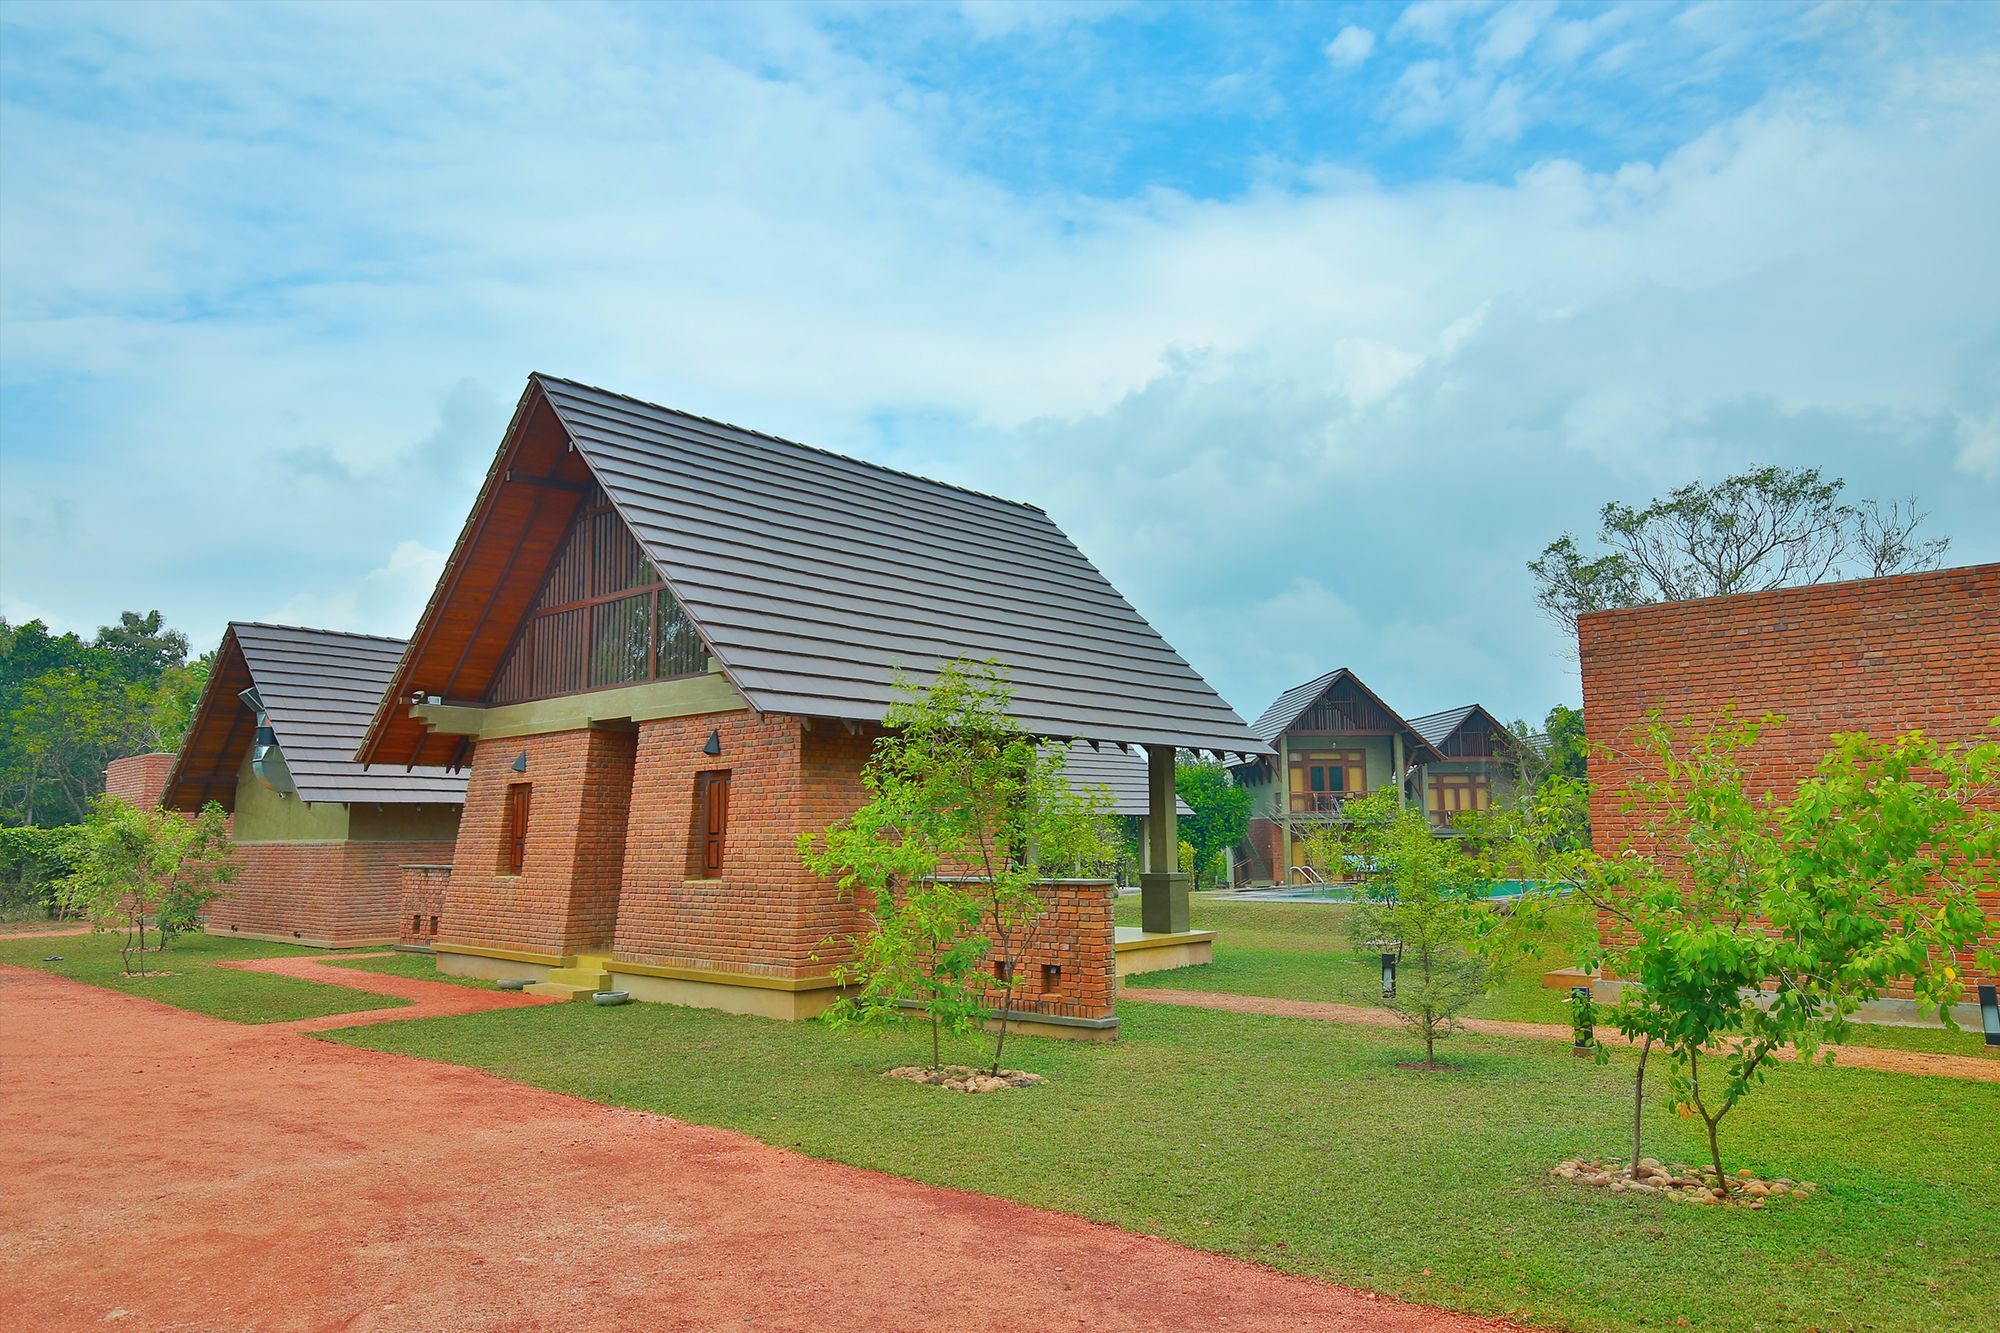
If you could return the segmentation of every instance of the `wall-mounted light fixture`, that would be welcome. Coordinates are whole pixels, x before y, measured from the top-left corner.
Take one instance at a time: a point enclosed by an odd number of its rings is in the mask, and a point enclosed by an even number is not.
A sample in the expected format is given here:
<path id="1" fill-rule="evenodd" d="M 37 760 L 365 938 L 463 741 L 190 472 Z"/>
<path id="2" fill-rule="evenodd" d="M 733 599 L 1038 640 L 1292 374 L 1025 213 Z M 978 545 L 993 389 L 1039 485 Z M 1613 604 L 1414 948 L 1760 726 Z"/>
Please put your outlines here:
<path id="1" fill-rule="evenodd" d="M 1985 1045 L 2000 1046 L 2000 987 L 1987 983 L 1978 988 Z"/>
<path id="2" fill-rule="evenodd" d="M 526 773 L 528 765 L 526 752 L 524 750 L 517 755 L 511 766 L 513 772 L 520 773 Z"/>
<path id="3" fill-rule="evenodd" d="M 1393 999 L 1396 995 L 1397 956 L 1392 952 L 1384 952 L 1380 955 L 1381 961 L 1381 972 L 1382 994 L 1385 999 Z"/>
<path id="4" fill-rule="evenodd" d="M 703 754 L 710 756 L 718 756 L 721 752 L 721 745 L 719 737 L 719 730 L 712 730 L 703 747 Z"/>

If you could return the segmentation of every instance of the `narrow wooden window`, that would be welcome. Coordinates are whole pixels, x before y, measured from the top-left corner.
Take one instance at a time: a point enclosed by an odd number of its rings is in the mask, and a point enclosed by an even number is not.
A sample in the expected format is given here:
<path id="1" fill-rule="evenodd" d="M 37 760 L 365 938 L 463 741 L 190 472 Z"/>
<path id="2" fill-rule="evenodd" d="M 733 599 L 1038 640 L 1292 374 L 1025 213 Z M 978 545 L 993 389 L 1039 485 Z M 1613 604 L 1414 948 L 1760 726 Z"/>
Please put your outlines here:
<path id="1" fill-rule="evenodd" d="M 729 770 L 697 773 L 695 795 L 695 868 L 700 878 L 717 878 L 723 871 L 728 816 Z"/>
<path id="2" fill-rule="evenodd" d="M 530 783 L 513 783 L 506 788 L 500 864 L 501 874 L 520 875 L 524 867 L 530 808 Z"/>

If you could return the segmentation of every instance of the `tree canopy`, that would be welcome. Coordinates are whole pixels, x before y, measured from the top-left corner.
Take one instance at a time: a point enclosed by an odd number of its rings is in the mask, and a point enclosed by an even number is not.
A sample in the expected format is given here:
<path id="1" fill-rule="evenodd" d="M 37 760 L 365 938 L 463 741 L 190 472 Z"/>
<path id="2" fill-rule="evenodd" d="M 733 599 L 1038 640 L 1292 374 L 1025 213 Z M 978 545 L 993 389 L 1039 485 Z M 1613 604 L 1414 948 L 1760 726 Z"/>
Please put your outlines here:
<path id="1" fill-rule="evenodd" d="M 1949 538 L 1917 535 L 1926 516 L 1914 500 L 1845 502 L 1845 479 L 1824 477 L 1818 469 L 1767 466 L 1736 474 L 1712 485 L 1694 481 L 1638 509 L 1614 500 L 1600 509 L 1599 549 L 1587 550 L 1572 533 L 1562 535 L 1527 565 L 1538 582 L 1537 602 L 1552 618 L 1573 631 L 1577 615 L 1594 610 L 1739 593 L 1853 577 L 1883 575 L 1938 567 L 1949 547 Z"/>
<path id="2" fill-rule="evenodd" d="M 1247 831 L 1250 804 L 1249 793 L 1236 785 L 1223 765 L 1211 763 L 1180 763 L 1176 770 L 1176 792 L 1192 813 L 1178 821 L 1179 837 L 1192 847 L 1193 873 L 1197 881 L 1218 882 L 1224 852 L 1242 841 Z"/>
<path id="3" fill-rule="evenodd" d="M 126 612 L 87 641 L 75 633 L 54 634 L 39 618 L 15 627 L 0 618 L 0 824 L 48 826 L 74 824 L 84 818 L 91 798 L 102 790 L 104 765 L 116 757 L 180 745 L 212 662 L 212 654 L 189 663 L 187 636 L 166 626 L 158 610 L 143 614 Z"/>

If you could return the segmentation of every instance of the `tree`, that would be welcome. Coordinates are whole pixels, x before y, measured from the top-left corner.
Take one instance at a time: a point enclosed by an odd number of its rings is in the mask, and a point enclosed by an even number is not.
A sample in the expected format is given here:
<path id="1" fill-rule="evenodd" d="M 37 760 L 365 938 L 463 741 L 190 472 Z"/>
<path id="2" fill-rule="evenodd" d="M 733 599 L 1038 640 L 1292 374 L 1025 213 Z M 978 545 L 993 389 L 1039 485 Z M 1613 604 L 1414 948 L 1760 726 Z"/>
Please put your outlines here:
<path id="1" fill-rule="evenodd" d="M 1654 715 L 1645 740 L 1657 773 L 1631 785 L 1634 808 L 1645 813 L 1643 837 L 1621 855 L 1588 863 L 1580 883 L 1585 895 L 1621 928 L 1587 965 L 1608 960 L 1634 983 L 1608 1017 L 1626 1036 L 1667 1053 L 1674 1100 L 1703 1119 L 1719 1190 L 1729 1190 L 1718 1141 L 1721 1125 L 1787 1047 L 1810 1059 L 1841 1039 L 1856 1008 L 1901 982 L 1947 1022 L 1960 990 L 1956 961 L 1988 927 L 1977 896 L 1993 890 L 2000 826 L 1991 798 L 2000 777 L 2000 743 L 1958 748 L 1912 732 L 1888 742 L 1844 734 L 1788 802 L 1758 793 L 1744 761 L 1763 731 L 1783 719 L 1750 722 L 1727 715 L 1705 731 L 1671 727 Z"/>
<path id="2" fill-rule="evenodd" d="M 1573 634 L 1577 615 L 1594 610 L 1721 595 L 1818 582 L 1856 575 L 1878 575 L 1938 567 L 1949 546 L 1949 538 L 1922 539 L 1915 534 L 1926 516 L 1912 498 L 1884 505 L 1871 499 L 1857 506 L 1843 502 L 1844 479 L 1825 479 L 1819 470 L 1767 466 L 1728 477 L 1713 486 L 1694 481 L 1639 509 L 1613 500 L 1600 509 L 1599 551 L 1586 551 L 1570 533 L 1560 537 L 1527 565 L 1538 582 L 1537 604 Z"/>
<path id="3" fill-rule="evenodd" d="M 857 812 L 817 834 L 801 834 L 798 850 L 806 867 L 854 892 L 870 922 L 836 975 L 856 989 L 834 1006 L 835 1021 L 867 1020 L 919 1002 L 932 1014 L 934 1064 L 939 1058 L 939 1030 L 964 1032 L 988 1016 L 984 998 L 999 991 L 991 1070 L 997 1076 L 1004 1053 L 1019 962 L 1046 907 L 1039 885 L 1047 878 L 1100 872 L 1117 856 L 1106 791 L 1076 792 L 1063 776 L 1063 747 L 1041 744 L 1011 720 L 1011 689 L 996 664 L 960 661 L 945 664 L 927 690 L 902 686 L 862 778 L 870 798 Z"/>
<path id="4" fill-rule="evenodd" d="M 0 820 L 43 826 L 67 825 L 84 818 L 88 800 L 102 789 L 104 767 L 111 759 L 149 749 L 176 749 L 187 730 L 214 654 L 188 664 L 186 636 L 164 627 L 159 611 L 142 614 L 126 612 L 88 644 L 73 633 L 53 635 L 39 619 L 17 627 L 0 620 Z"/>
<path id="5" fill-rule="evenodd" d="M 1400 805 L 1392 792 L 1380 792 L 1345 805 L 1343 822 L 1324 827 L 1306 839 L 1307 856 L 1328 880 L 1353 880 L 1360 895 L 1348 927 L 1357 950 L 1396 956 L 1395 992 L 1380 1001 L 1425 1042 L 1425 1069 L 1437 1070 L 1436 1041 L 1461 1027 L 1462 1011 L 1490 988 L 1495 974 L 1495 930 L 1502 922 L 1490 909 L 1481 872 L 1452 839 L 1438 837 L 1423 812 Z"/>
<path id="6" fill-rule="evenodd" d="M 1177 822 L 1180 836 L 1193 846 L 1196 884 L 1205 872 L 1211 885 L 1219 880 L 1224 853 L 1241 842 L 1247 833 L 1250 804 L 1249 794 L 1235 783 L 1223 765 L 1212 763 L 1183 763 L 1176 766 L 1175 781 L 1177 795 L 1193 813 Z"/>
<path id="7" fill-rule="evenodd" d="M 58 899 L 65 909 L 88 920 L 98 931 L 124 930 L 121 952 L 125 973 L 133 974 L 135 954 L 143 973 L 148 918 L 163 934 L 153 950 L 164 948 L 174 933 L 194 928 L 202 910 L 236 874 L 226 816 L 218 803 L 209 803 L 193 821 L 170 812 L 144 810 L 108 794 L 93 800 L 73 853 L 74 867 L 61 883 Z"/>

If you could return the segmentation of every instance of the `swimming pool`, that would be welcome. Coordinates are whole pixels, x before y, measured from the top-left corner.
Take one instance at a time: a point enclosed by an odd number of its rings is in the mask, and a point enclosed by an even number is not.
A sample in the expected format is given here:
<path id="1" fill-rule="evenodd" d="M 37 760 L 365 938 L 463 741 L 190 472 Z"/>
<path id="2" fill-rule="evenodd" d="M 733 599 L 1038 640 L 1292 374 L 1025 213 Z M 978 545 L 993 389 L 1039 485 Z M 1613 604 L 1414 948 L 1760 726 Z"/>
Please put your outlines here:
<path id="1" fill-rule="evenodd" d="M 1342 885 L 1307 885 L 1245 890 L 1227 895 L 1228 899 L 1242 901 L 1299 902 L 1351 902 L 1355 900 L 1353 888 Z M 1486 898 L 1495 901 L 1509 901 L 1517 899 L 1539 887 L 1536 882 L 1521 880 L 1498 880 L 1486 885 Z"/>

